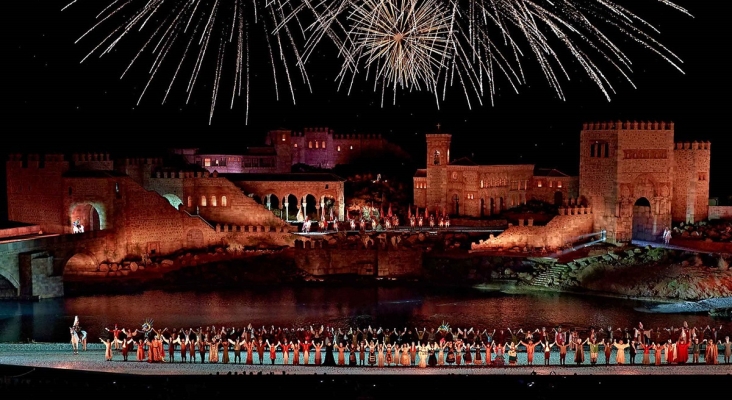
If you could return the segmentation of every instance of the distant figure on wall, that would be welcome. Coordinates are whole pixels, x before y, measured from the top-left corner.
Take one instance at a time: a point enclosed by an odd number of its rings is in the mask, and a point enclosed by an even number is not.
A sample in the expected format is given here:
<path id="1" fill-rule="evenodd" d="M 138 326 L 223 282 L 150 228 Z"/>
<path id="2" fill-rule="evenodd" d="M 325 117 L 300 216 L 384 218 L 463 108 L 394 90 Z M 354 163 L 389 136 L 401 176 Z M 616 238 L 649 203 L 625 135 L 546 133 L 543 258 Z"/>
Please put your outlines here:
<path id="1" fill-rule="evenodd" d="M 664 244 L 668 245 L 670 241 L 671 237 L 671 231 L 667 226 L 664 230 L 663 234 L 663 238 Z"/>
<path id="2" fill-rule="evenodd" d="M 73 222 L 73 233 L 84 233 L 84 227 L 80 222 L 79 220 Z"/>

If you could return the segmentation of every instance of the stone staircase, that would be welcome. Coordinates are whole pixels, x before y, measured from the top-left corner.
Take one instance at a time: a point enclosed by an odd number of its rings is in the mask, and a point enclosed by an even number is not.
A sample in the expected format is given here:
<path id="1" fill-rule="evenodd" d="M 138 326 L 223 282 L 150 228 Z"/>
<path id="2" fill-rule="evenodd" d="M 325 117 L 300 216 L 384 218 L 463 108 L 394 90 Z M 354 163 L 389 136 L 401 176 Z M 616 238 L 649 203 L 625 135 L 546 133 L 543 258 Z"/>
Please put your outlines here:
<path id="1" fill-rule="evenodd" d="M 562 275 L 565 275 L 570 272 L 570 268 L 564 264 L 553 264 L 545 271 L 541 273 L 535 277 L 531 280 L 531 285 L 536 286 L 540 286 L 544 287 L 555 286 L 559 282 L 564 282 Z"/>

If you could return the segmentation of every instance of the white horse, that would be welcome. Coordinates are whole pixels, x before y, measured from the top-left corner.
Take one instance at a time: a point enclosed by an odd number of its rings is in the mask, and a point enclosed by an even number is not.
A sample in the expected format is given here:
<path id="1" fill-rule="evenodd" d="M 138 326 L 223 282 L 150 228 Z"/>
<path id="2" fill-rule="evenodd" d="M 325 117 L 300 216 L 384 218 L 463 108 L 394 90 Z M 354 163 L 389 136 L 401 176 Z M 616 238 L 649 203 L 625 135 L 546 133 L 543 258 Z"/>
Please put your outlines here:
<path id="1" fill-rule="evenodd" d="M 70 328 L 71 339 L 71 343 L 74 355 L 78 354 L 78 350 L 80 339 L 77 331 L 72 327 L 73 328 Z"/>

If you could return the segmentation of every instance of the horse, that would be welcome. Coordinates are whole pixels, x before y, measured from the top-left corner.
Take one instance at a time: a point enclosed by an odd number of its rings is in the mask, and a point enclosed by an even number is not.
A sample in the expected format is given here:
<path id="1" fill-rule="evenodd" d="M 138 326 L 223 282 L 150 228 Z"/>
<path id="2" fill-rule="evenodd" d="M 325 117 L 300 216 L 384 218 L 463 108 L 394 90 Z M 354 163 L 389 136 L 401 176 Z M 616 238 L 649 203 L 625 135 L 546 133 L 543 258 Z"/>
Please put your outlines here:
<path id="1" fill-rule="evenodd" d="M 78 332 L 73 328 L 70 328 L 71 340 L 72 348 L 75 355 L 79 354 L 78 353 L 78 347 L 80 340 Z"/>

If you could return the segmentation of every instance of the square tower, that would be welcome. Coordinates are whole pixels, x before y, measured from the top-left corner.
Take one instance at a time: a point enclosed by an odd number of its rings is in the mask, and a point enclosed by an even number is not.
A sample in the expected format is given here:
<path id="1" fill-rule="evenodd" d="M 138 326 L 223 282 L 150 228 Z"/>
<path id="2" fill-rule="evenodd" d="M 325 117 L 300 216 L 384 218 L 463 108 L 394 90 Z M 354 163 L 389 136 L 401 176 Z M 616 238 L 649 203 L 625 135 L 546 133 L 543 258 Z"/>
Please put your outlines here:
<path id="1" fill-rule="evenodd" d="M 616 122 L 585 124 L 581 133 L 580 176 L 580 205 L 593 207 L 595 230 L 606 230 L 608 240 L 621 242 L 633 240 L 656 240 L 671 223 L 671 210 L 674 180 L 674 123 L 656 122 Z"/>
<path id="2" fill-rule="evenodd" d="M 448 182 L 447 169 L 449 162 L 449 155 L 451 140 L 451 134 L 426 134 L 427 148 L 427 163 L 426 167 L 427 171 L 426 206 L 430 212 L 443 211 L 447 205 L 446 200 L 447 186 Z"/>

